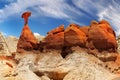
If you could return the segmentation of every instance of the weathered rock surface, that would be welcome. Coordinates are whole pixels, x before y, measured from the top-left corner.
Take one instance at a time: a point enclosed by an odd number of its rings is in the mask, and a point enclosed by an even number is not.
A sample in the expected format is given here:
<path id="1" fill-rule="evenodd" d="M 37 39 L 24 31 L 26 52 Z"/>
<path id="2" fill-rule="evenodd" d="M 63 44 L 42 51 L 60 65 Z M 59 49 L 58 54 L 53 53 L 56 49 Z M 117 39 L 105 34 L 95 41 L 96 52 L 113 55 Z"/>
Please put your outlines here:
<path id="1" fill-rule="evenodd" d="M 79 28 L 86 34 L 87 36 L 88 34 L 88 32 L 90 27 L 88 26 L 83 26 Z"/>
<path id="2" fill-rule="evenodd" d="M 56 34 L 60 32 L 64 32 L 64 25 L 60 25 L 60 26 L 54 29 L 47 33 L 48 35 L 52 34 L 50 35 L 55 34 Z"/>
<path id="3" fill-rule="evenodd" d="M 66 58 L 62 58 L 60 51 L 56 50 L 50 50 L 49 52 L 45 53 L 44 52 L 42 53 L 38 51 L 25 51 L 25 52 L 21 54 L 17 53 L 15 57 L 15 58 L 18 62 L 18 64 L 12 67 L 9 67 L 13 69 L 8 69 L 12 71 L 12 72 L 5 74 L 6 75 L 10 74 L 8 75 L 10 76 L 6 76 L 2 75 L 0 78 L 7 80 L 53 80 L 81 80 L 79 79 L 86 80 L 111 80 L 116 78 L 120 76 L 116 74 L 114 74 L 107 69 L 105 69 L 105 63 L 99 60 L 99 59 L 92 55 L 87 53 L 85 49 L 78 47 L 71 47 L 72 53 L 66 56 Z M 2 71 L 0 73 L 3 73 L 5 70 L 1 68 Z M 7 68 L 9 64 L 11 66 L 9 63 L 7 63 Z M 6 65 L 3 65 L 3 67 L 6 66 Z M 6 59 L 9 61 L 11 60 Z M 113 65 L 113 64 L 114 63 L 110 64 Z M 2 64 L 4 64 L 3 62 Z M 107 67 L 109 68 L 109 66 Z"/>
<path id="4" fill-rule="evenodd" d="M 86 80 L 111 80 L 115 78 L 119 77 L 119 75 L 114 74 L 108 70 L 106 69 L 102 66 L 100 65 L 104 65 L 104 63 L 94 56 L 87 53 L 86 52 L 85 50 L 79 47 L 72 47 L 72 50 L 75 51 L 71 54 L 70 54 L 64 59 L 61 57 L 60 52 L 54 51 L 51 50 L 50 52 L 46 53 L 40 53 L 34 54 L 37 52 L 26 52 L 23 54 L 17 54 L 15 58 L 19 60 L 19 63 L 16 68 L 16 72 L 14 73 L 18 74 L 13 77 L 18 80 L 20 80 L 18 79 L 25 80 L 45 80 L 43 79 L 50 80 L 81 80 L 79 79 Z"/>
<path id="5" fill-rule="evenodd" d="M 64 26 L 62 25 L 54 29 L 49 32 L 48 33 L 48 34 L 43 41 L 42 44 L 44 44 L 45 48 L 49 49 L 53 49 L 51 48 L 56 49 L 62 49 L 62 48 L 64 45 Z M 40 45 L 41 45 L 41 44 L 40 43 Z"/>
<path id="6" fill-rule="evenodd" d="M 9 37 L 5 37 L 8 47 L 8 48 L 11 53 L 16 52 L 18 40 L 18 38 L 14 36 L 7 36 Z"/>
<path id="7" fill-rule="evenodd" d="M 116 52 L 117 46 L 116 37 L 115 33 L 108 22 L 104 20 L 103 20 L 98 23 L 93 25 L 92 23 L 89 29 L 88 36 L 88 47 L 91 49 L 97 49 L 101 51 L 106 50 Z"/>
<path id="8" fill-rule="evenodd" d="M 120 35 L 119 35 L 116 40 L 117 40 L 118 47 L 117 50 L 120 54 Z"/>
<path id="9" fill-rule="evenodd" d="M 6 55 L 7 56 L 11 55 L 9 49 L 8 50 L 8 45 L 5 38 L 1 32 L 0 34 L 0 55 Z"/>
<path id="10" fill-rule="evenodd" d="M 7 56 L 0 56 L 0 79 L 4 80 L 12 80 L 12 74 L 12 73 L 17 65 L 13 57 Z M 11 78 L 11 79 L 10 79 L 10 78 Z"/>
<path id="11" fill-rule="evenodd" d="M 17 46 L 17 50 L 22 49 L 26 50 L 30 50 L 34 49 L 34 47 L 38 42 L 36 38 L 34 36 L 32 32 L 28 26 L 29 25 L 25 25 L 20 36 Z"/>
<path id="12" fill-rule="evenodd" d="M 85 33 L 83 32 L 85 31 L 82 31 L 79 25 L 74 24 L 71 24 L 66 28 L 65 32 L 65 36 L 64 34 L 65 38 L 65 44 L 63 45 L 68 46 L 76 46 L 77 45 L 82 47 L 86 47 L 86 42 L 87 38 Z M 87 32 L 87 31 L 86 30 L 86 32 Z"/>

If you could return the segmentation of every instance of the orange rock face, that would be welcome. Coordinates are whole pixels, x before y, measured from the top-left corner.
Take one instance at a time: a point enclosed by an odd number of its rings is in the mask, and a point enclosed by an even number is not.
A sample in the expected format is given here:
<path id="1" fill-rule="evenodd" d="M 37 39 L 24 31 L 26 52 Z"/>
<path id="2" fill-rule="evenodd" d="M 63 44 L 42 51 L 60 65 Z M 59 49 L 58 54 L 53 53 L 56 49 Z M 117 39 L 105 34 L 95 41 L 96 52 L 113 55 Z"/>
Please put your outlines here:
<path id="1" fill-rule="evenodd" d="M 54 29 L 49 32 L 48 33 L 48 34 L 45 38 L 43 42 L 44 43 L 46 48 L 51 49 L 49 48 L 57 49 L 61 49 L 64 45 L 64 26 L 62 25 Z"/>
<path id="2" fill-rule="evenodd" d="M 84 26 L 80 27 L 81 31 L 83 31 L 86 35 L 87 37 L 88 35 L 88 31 L 90 27 L 88 26 Z"/>
<path id="3" fill-rule="evenodd" d="M 60 32 L 64 32 L 64 25 L 60 25 L 60 26 L 54 29 L 49 32 L 48 31 L 48 35 L 52 34 L 56 34 Z"/>
<path id="4" fill-rule="evenodd" d="M 28 17 L 29 17 L 31 13 L 29 12 L 25 12 L 25 14 L 24 12 L 22 16 L 25 20 L 25 24 L 23 28 L 17 45 L 17 50 L 22 49 L 26 50 L 30 50 L 34 49 L 35 46 L 38 42 L 36 38 L 35 39 L 34 35 L 30 29 L 28 25 L 27 23 L 26 25 L 26 19 L 28 19 Z"/>
<path id="5" fill-rule="evenodd" d="M 115 33 L 108 22 L 104 20 L 103 20 L 98 23 L 92 24 L 90 27 L 88 34 L 88 46 L 90 49 L 94 49 L 95 48 L 101 50 L 105 50 L 116 51 L 117 47 L 116 37 Z"/>
<path id="6" fill-rule="evenodd" d="M 38 43 L 36 38 L 34 36 L 32 32 L 28 26 L 29 25 L 25 25 L 20 36 L 17 46 L 17 49 L 22 49 L 29 50 L 34 49 L 34 46 Z"/>
<path id="7" fill-rule="evenodd" d="M 116 64 L 120 65 L 120 53 L 119 55 L 118 53 L 117 58 L 115 62 Z"/>
<path id="8" fill-rule="evenodd" d="M 77 45 L 83 47 L 85 47 L 87 38 L 85 32 L 83 30 L 88 31 L 84 29 L 82 30 L 81 30 L 79 26 L 75 24 L 72 24 L 68 26 L 65 31 L 65 44 L 63 45 L 68 46 L 73 46 Z"/>

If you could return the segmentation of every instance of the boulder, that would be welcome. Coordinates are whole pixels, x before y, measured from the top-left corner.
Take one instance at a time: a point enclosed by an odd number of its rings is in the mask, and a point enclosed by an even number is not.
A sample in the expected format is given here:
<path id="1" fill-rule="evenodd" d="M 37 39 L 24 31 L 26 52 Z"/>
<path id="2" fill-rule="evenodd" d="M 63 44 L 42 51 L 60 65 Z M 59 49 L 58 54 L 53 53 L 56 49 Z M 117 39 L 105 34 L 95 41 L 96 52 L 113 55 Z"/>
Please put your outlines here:
<path id="1" fill-rule="evenodd" d="M 86 35 L 84 31 L 85 29 L 81 29 L 79 25 L 73 24 L 71 24 L 66 28 L 65 33 L 65 44 L 63 45 L 68 46 L 78 46 L 85 47 L 86 46 L 86 42 L 87 38 Z M 87 31 L 88 30 L 86 30 L 86 31 Z"/>
<path id="2" fill-rule="evenodd" d="M 41 44 L 44 44 L 44 47 L 48 49 L 62 49 L 62 48 L 64 45 L 64 26 L 62 25 L 54 29 L 49 32 L 48 33 L 48 34 L 42 42 Z"/>
<path id="3" fill-rule="evenodd" d="M 114 30 L 113 30 L 108 22 L 104 20 L 103 20 L 98 23 L 93 25 L 93 23 L 90 27 L 88 33 L 88 41 L 87 39 L 88 43 L 87 46 L 88 48 L 94 50 L 92 49 L 96 49 L 95 48 L 101 51 L 106 50 L 110 51 L 111 53 L 111 51 L 116 52 L 117 47 L 116 36 Z"/>

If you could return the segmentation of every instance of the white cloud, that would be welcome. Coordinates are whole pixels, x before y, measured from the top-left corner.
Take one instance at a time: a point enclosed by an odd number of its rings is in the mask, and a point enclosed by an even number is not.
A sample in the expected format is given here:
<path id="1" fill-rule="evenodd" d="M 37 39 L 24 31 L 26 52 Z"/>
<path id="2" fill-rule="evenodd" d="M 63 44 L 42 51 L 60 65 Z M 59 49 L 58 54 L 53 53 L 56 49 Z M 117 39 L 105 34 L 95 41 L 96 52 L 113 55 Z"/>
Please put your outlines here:
<path id="1" fill-rule="evenodd" d="M 36 8 L 41 11 L 44 15 L 57 18 L 68 18 L 68 17 L 64 12 L 64 7 L 62 6 L 66 6 L 63 0 L 53 0 L 55 1 L 51 0 L 45 0 L 43 1 L 41 0 L 41 3 L 43 3 Z"/>
<path id="2" fill-rule="evenodd" d="M 117 3 L 113 1 L 113 4 L 108 6 L 108 7 L 103 10 L 101 10 L 101 12 L 97 15 L 99 16 L 99 20 L 106 19 L 104 20 L 108 20 L 113 27 L 115 31 L 117 36 L 120 35 L 120 13 L 119 9 L 120 5 Z"/>
<path id="3" fill-rule="evenodd" d="M 74 4 L 79 8 L 83 10 L 91 15 L 95 15 L 95 13 L 98 12 L 103 9 L 104 9 L 105 5 L 102 3 L 105 3 L 105 0 L 98 0 L 100 1 L 96 0 L 97 1 L 93 0 L 72 0 L 73 4 Z M 96 11 L 96 12 L 95 12 L 95 11 Z"/>
<path id="4" fill-rule="evenodd" d="M 13 14 L 19 13 L 25 10 L 30 7 L 32 7 L 38 4 L 38 0 L 18 0 L 17 2 L 11 3 L 10 4 L 5 6 L 4 8 L 0 9 L 0 21 L 4 20 L 5 19 L 10 16 L 15 15 Z"/>
<path id="5" fill-rule="evenodd" d="M 74 22 L 76 22 L 75 18 L 78 18 L 74 16 L 79 15 L 81 15 L 80 11 L 77 10 L 66 2 L 66 0 L 17 0 L 17 1 L 13 3 L 9 3 L 11 4 L 5 6 L 4 8 L 0 9 L 0 22 L 3 21 L 10 16 L 13 16 L 15 14 L 22 14 L 23 11 L 26 11 L 30 9 L 33 10 L 34 13 L 33 16 L 36 15 L 46 16 L 56 18 L 62 19 L 66 19 L 66 20 L 70 21 L 71 18 Z"/>
<path id="6" fill-rule="evenodd" d="M 39 14 L 39 13 L 46 16 L 50 16 L 59 18 L 63 18 L 63 17 L 67 18 L 68 16 L 64 13 L 63 8 L 61 4 L 63 4 L 64 1 L 62 0 L 53 0 L 55 1 L 51 0 L 53 1 L 49 0 L 17 0 L 17 2 L 11 3 L 10 4 L 5 6 L 4 8 L 0 9 L 0 21 L 1 21 L 12 15 L 23 12 L 24 11 L 28 10 L 28 8 L 32 8 L 34 11 L 35 9 L 38 14 Z"/>
<path id="7" fill-rule="evenodd" d="M 34 34 L 33 32 L 34 36 L 39 36 L 44 37 L 44 36 L 36 32 Z"/>
<path id="8" fill-rule="evenodd" d="M 38 33 L 34 33 L 35 36 L 40 36 L 40 34 Z"/>
<path id="9" fill-rule="evenodd" d="M 41 35 L 40 34 L 35 32 L 34 35 L 38 41 L 41 41 L 46 37 Z"/>
<path id="10" fill-rule="evenodd" d="M 119 3 L 114 1 L 115 0 L 72 0 L 75 5 L 79 8 L 83 10 L 93 16 L 98 17 L 98 20 L 100 20 L 104 19 L 110 22 L 111 26 L 113 27 L 115 31 L 117 36 L 120 35 L 120 12 L 119 7 L 120 9 L 120 4 Z"/>

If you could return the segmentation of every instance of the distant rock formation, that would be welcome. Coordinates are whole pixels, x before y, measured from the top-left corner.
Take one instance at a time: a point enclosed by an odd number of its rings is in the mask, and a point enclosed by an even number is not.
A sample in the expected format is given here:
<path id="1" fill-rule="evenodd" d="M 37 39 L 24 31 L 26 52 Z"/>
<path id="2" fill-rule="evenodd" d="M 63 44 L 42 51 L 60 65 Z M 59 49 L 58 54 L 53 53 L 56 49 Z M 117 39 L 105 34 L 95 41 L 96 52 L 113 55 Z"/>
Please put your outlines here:
<path id="1" fill-rule="evenodd" d="M 88 43 L 88 48 L 92 49 L 96 49 L 95 48 L 101 51 L 106 50 L 116 52 L 117 50 L 118 45 L 117 47 L 116 36 L 114 30 L 113 30 L 108 22 L 104 20 L 101 21 L 97 23 L 96 21 L 96 23 L 94 22 L 95 23 L 92 22 L 89 29 L 88 34 L 88 41 L 87 39 Z"/>
<path id="2" fill-rule="evenodd" d="M 27 23 L 29 21 L 27 21 L 29 16 L 30 16 L 31 13 L 29 12 L 25 12 L 25 14 L 24 12 L 22 16 L 25 20 L 25 24 L 23 28 L 18 42 L 17 47 L 17 51 L 21 50 L 19 49 L 29 50 L 33 50 L 37 44 L 38 42 L 34 35 L 30 29 Z"/>

